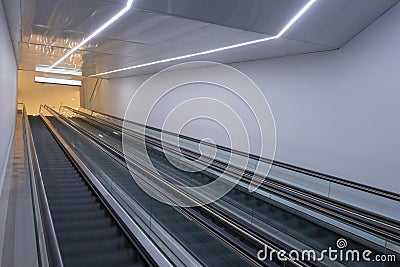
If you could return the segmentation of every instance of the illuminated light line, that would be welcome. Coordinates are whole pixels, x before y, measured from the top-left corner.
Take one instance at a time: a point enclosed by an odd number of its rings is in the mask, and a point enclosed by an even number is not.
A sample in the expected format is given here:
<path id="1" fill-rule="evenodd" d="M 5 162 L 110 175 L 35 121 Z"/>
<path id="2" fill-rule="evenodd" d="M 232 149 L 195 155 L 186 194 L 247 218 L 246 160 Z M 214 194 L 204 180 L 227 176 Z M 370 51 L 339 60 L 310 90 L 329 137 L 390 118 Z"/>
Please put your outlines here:
<path id="1" fill-rule="evenodd" d="M 71 80 L 67 79 L 53 78 L 45 77 L 35 76 L 35 82 L 40 83 L 46 83 L 64 85 L 81 86 L 82 82 L 79 80 Z"/>
<path id="2" fill-rule="evenodd" d="M 72 54 L 79 49 L 104 30 L 117 20 L 119 18 L 123 15 L 130 9 L 132 5 L 134 0 L 128 0 L 126 6 L 104 24 L 95 31 L 89 36 L 85 39 L 79 44 L 72 49 L 65 55 L 47 69 L 45 72 L 48 72 L 59 64 Z"/>
<path id="3" fill-rule="evenodd" d="M 254 44 L 274 40 L 280 38 L 304 15 L 317 0 L 310 0 L 284 27 L 277 35 L 265 38 L 255 40 L 218 48 L 201 52 L 194 53 L 182 56 L 175 57 L 156 61 L 142 64 L 109 71 L 88 76 L 93 77 L 105 75 L 123 71 L 145 67 L 162 63 L 165 63 L 178 60 L 189 58 L 197 56 L 210 54 L 236 48 Z"/>
<path id="4" fill-rule="evenodd" d="M 267 37 L 269 38 L 260 39 L 244 43 L 228 46 L 223 47 L 211 50 L 204 51 L 177 57 L 165 59 L 148 63 L 133 66 L 115 70 L 97 74 L 93 75 L 90 76 L 90 77 L 113 73 L 127 70 L 139 68 L 153 65 L 163 63 L 167 63 L 167 62 L 179 60 L 197 56 L 209 54 L 218 52 L 230 49 L 248 45 L 256 43 L 263 42 L 269 40 L 276 39 L 276 37 Z"/>
<path id="5" fill-rule="evenodd" d="M 308 11 L 308 9 L 318 0 L 311 0 L 292 18 L 289 22 L 279 33 L 279 34 L 275 36 L 278 38 L 282 37 L 295 23 Z"/>

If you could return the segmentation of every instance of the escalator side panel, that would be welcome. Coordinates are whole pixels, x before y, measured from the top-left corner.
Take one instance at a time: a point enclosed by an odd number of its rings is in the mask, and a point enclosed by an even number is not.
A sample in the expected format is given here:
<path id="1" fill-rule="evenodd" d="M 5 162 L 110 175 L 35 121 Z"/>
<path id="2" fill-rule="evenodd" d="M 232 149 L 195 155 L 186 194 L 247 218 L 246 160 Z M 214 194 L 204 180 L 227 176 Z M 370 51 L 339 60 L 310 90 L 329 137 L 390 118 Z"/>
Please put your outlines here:
<path id="1" fill-rule="evenodd" d="M 63 260 L 65 266 L 147 266 L 146 262 L 138 251 L 131 244 L 105 208 L 90 188 L 76 168 L 39 117 L 29 117 L 31 127 L 43 181 Z"/>

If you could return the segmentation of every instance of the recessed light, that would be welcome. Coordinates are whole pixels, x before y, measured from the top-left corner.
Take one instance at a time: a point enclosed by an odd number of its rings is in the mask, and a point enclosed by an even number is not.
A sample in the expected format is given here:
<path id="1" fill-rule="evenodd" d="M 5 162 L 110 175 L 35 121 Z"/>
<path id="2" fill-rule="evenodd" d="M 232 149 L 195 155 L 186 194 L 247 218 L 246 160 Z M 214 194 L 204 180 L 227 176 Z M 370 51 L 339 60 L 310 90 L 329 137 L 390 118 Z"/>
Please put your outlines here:
<path id="1" fill-rule="evenodd" d="M 82 82 L 79 80 L 62 79 L 58 78 L 53 78 L 45 77 L 35 76 L 35 82 L 40 83 L 44 83 L 55 84 L 64 85 L 81 86 Z"/>

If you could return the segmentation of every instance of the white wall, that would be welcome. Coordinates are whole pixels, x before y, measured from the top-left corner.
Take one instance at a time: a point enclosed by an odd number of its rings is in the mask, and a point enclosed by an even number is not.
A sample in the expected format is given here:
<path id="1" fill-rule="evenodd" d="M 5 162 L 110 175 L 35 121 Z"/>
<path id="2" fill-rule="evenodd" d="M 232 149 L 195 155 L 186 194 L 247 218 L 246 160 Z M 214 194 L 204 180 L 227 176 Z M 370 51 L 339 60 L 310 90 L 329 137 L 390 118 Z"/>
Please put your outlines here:
<path id="1" fill-rule="evenodd" d="M 150 75 L 145 75 L 143 76 L 138 76 L 130 78 L 126 78 L 107 80 L 103 80 L 95 98 L 91 104 L 93 110 L 101 111 L 108 114 L 115 115 L 121 117 L 124 115 L 126 108 L 134 92 Z"/>
<path id="2" fill-rule="evenodd" d="M 284 162 L 395 192 L 400 192 L 400 169 L 399 165 L 400 153 L 400 67 L 400 4 L 399 3 L 340 50 L 335 51 L 240 63 L 232 65 L 246 74 L 255 81 L 262 90 L 271 105 L 277 128 L 277 147 L 275 159 Z M 103 84 L 92 104 L 94 109 L 122 117 L 130 97 L 136 89 L 148 76 L 138 76 L 129 78 L 113 79 Z M 185 132 L 196 137 L 200 127 Z"/>
<path id="3" fill-rule="evenodd" d="M 9 31 L 3 7 L 2 1 L 0 1 L 0 77 L 0 130 L 0 190 L 1 192 L 2 183 L 6 167 L 9 152 L 12 141 L 15 126 L 17 83 L 17 71 L 16 60 L 13 49 Z"/>

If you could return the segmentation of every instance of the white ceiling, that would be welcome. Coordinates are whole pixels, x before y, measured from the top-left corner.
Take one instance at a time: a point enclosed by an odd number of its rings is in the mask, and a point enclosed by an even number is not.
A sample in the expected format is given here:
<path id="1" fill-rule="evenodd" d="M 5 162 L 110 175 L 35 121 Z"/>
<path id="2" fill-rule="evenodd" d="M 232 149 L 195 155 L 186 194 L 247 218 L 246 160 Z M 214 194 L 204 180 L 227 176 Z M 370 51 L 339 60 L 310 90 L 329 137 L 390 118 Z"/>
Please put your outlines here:
<path id="1" fill-rule="evenodd" d="M 87 75 L 178 56 L 276 35 L 283 27 L 308 1 L 305 0 L 136 0 L 132 9 L 98 37 L 62 63 L 61 66 L 79 68 Z M 17 54 L 20 50 L 19 69 L 33 70 L 36 64 L 52 64 L 125 6 L 126 0 L 21 0 L 21 7 L 16 0 L 3 0 Z M 199 57 L 191 59 L 198 60 L 208 60 L 226 63 L 330 50 L 340 48 L 400 0 L 318 0 L 307 13 L 281 39 Z M 167 64 L 159 65 L 114 74 L 104 77 L 109 78 L 155 72 L 178 61 Z M 17 20 L 22 16 L 22 24 Z"/>

